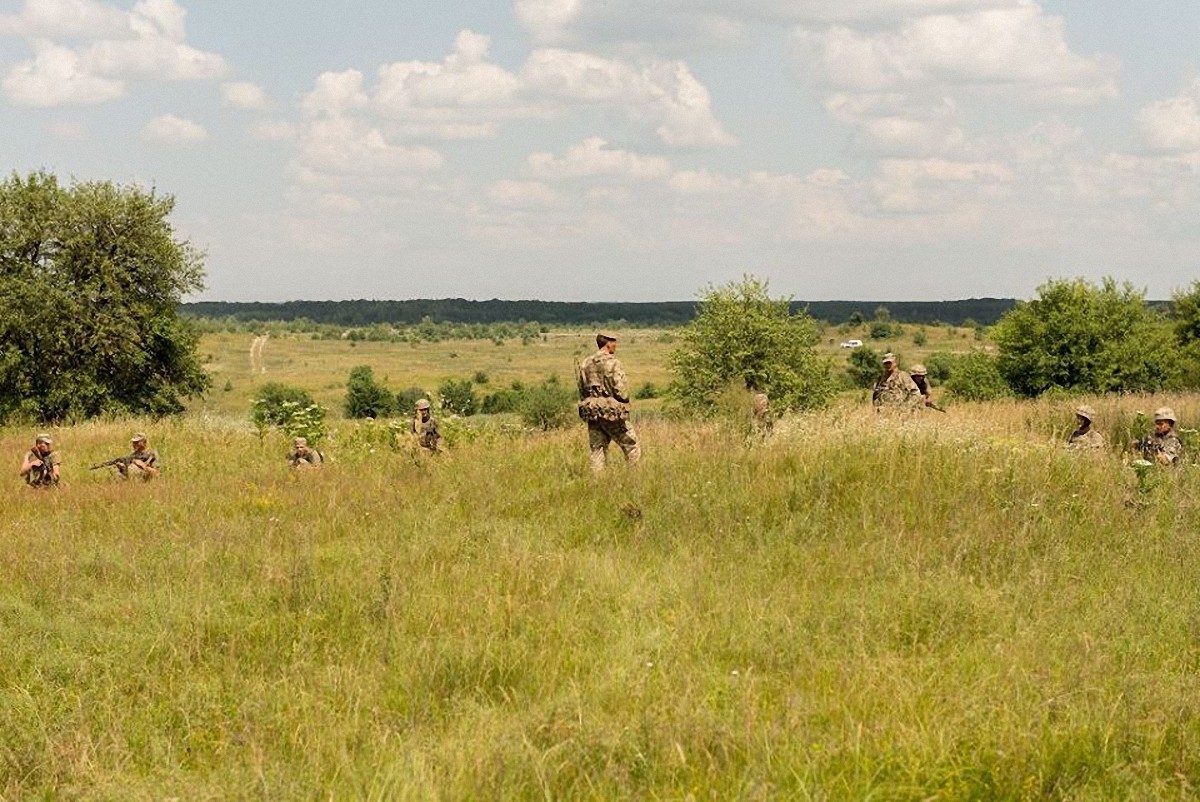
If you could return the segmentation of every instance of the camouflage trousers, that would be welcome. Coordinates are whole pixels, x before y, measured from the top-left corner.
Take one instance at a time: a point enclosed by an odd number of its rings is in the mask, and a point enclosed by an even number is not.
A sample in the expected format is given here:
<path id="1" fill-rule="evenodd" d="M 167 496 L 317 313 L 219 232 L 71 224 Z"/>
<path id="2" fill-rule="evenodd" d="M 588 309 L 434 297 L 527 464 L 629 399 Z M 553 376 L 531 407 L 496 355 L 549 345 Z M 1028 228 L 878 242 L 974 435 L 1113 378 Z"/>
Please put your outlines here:
<path id="1" fill-rule="evenodd" d="M 621 449 L 629 465 L 635 465 L 639 462 L 642 452 L 635 433 L 626 421 L 610 421 L 599 420 L 588 422 L 588 428 L 590 452 L 590 465 L 593 472 L 599 473 L 605 468 L 608 445 L 615 441 Z"/>

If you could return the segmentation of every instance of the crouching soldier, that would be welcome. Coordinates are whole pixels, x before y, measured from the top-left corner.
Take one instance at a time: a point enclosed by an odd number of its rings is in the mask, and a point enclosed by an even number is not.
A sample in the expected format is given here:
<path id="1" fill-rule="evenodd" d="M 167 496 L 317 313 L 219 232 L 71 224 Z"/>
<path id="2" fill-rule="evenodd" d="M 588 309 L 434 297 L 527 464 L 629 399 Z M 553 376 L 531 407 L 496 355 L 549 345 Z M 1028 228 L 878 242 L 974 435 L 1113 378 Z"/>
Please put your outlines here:
<path id="1" fill-rule="evenodd" d="M 305 437 L 295 437 L 293 443 L 293 448 L 288 456 L 289 466 L 293 468 L 319 468 L 323 462 L 323 455 L 317 449 L 310 447 Z"/>
<path id="2" fill-rule="evenodd" d="M 431 402 L 426 399 L 419 399 L 416 404 L 416 413 L 411 426 L 411 431 L 416 437 L 419 446 L 430 453 L 440 453 L 440 435 L 437 422 L 432 415 Z"/>
<path id="3" fill-rule="evenodd" d="M 36 437 L 34 446 L 24 457 L 19 475 L 25 479 L 28 486 L 36 488 L 46 488 L 58 486 L 60 480 L 61 458 L 52 448 L 52 438 L 47 434 L 40 434 Z"/>

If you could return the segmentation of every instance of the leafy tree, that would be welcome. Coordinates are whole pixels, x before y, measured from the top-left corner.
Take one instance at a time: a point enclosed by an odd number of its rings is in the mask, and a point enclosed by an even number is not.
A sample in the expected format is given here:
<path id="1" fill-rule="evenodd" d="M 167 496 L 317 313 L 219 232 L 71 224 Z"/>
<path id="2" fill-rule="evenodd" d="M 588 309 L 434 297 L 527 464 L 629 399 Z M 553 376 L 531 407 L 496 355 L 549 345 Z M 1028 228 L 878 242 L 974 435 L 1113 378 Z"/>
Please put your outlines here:
<path id="1" fill-rule="evenodd" d="M 519 407 L 519 412 L 523 423 L 527 426 L 538 428 L 544 431 L 564 427 L 574 420 L 575 404 L 575 394 L 556 381 L 547 381 L 538 386 L 527 389 L 522 395 Z"/>
<path id="2" fill-rule="evenodd" d="M 0 183 L 0 420 L 15 414 L 47 421 L 92 417 L 103 413 L 170 414 L 182 412 L 184 399 L 202 394 L 210 385 L 197 354 L 198 332 L 177 313 L 181 298 L 203 287 L 203 255 L 188 242 L 178 239 L 169 221 L 175 199 L 133 186 L 122 187 L 106 182 L 79 183 L 63 188 L 54 176 L 39 171 L 24 177 L 15 175 Z"/>
<path id="3" fill-rule="evenodd" d="M 812 318 L 805 312 L 792 313 L 789 299 L 771 299 L 765 282 L 747 275 L 742 280 L 707 289 L 701 299 L 695 320 L 683 330 L 679 347 L 669 357 L 674 376 L 669 393 L 687 412 L 707 414 L 714 412 L 717 396 L 731 383 L 770 394 L 776 409 L 810 409 L 825 406 L 835 390 L 830 363 L 816 352 L 817 332 Z"/>
<path id="4" fill-rule="evenodd" d="M 466 379 L 459 381 L 448 379 L 441 383 L 438 390 L 441 401 L 441 408 L 454 415 L 465 416 L 472 416 L 478 411 L 479 403 L 472 380 Z"/>
<path id="5" fill-rule="evenodd" d="M 373 418 L 384 418 L 394 415 L 397 409 L 396 398 L 390 390 L 376 382 L 372 368 L 364 365 L 353 368 L 348 376 L 346 395 L 343 408 L 345 416 L 352 419 Z"/>
<path id="6" fill-rule="evenodd" d="M 945 384 L 947 392 L 952 398 L 971 401 L 987 401 L 1001 399 L 1012 395 L 1012 391 L 1000 372 L 999 359 L 984 352 L 976 351 L 959 358 L 951 375 Z"/>
<path id="7" fill-rule="evenodd" d="M 1083 279 L 1049 281 L 1039 288 L 1037 300 L 1020 303 L 993 328 L 992 335 L 1000 349 L 998 368 L 1009 385 L 1019 395 L 1034 397 L 1054 388 L 1092 392 L 1154 392 L 1178 385 L 1181 375 L 1181 361 L 1174 335 L 1159 314 L 1147 308 L 1143 295 L 1127 283 L 1119 285 L 1110 277 L 1097 285 Z"/>
<path id="8" fill-rule="evenodd" d="M 882 355 L 870 347 L 862 347 L 851 350 L 848 361 L 847 374 L 853 386 L 860 388 L 868 388 L 873 387 L 883 373 Z"/>
<path id="9" fill-rule="evenodd" d="M 1173 298 L 1173 308 L 1174 330 L 1177 338 L 1181 344 L 1185 345 L 1200 342 L 1200 281 L 1194 281 L 1187 290 L 1180 290 L 1175 292 Z"/>

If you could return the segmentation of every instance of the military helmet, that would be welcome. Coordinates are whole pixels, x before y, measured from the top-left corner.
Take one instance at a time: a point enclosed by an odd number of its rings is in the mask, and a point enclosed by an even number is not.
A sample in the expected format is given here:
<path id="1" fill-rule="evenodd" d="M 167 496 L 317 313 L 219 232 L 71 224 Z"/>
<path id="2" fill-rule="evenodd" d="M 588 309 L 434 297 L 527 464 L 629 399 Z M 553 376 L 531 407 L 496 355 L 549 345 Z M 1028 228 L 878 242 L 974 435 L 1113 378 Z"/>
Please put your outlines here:
<path id="1" fill-rule="evenodd" d="M 307 447 L 307 442 L 306 438 L 302 437 L 295 437 L 293 442 L 295 447 Z"/>
<path id="2" fill-rule="evenodd" d="M 1090 405 L 1081 405 L 1075 409 L 1075 414 L 1080 417 L 1085 419 L 1090 422 L 1094 422 L 1096 419 L 1096 412 Z"/>
<path id="3" fill-rule="evenodd" d="M 37 435 L 35 439 L 35 444 L 39 444 L 52 445 L 52 439 L 49 434 L 42 433 Z"/>
<path id="4" fill-rule="evenodd" d="M 895 364 L 897 360 L 896 355 L 890 352 L 883 355 L 882 360 L 883 363 L 887 363 L 890 362 Z"/>
<path id="5" fill-rule="evenodd" d="M 1174 410 L 1169 407 L 1162 407 L 1155 411 L 1154 417 L 1155 421 L 1168 421 L 1173 424 L 1176 423 L 1176 418 Z"/>
<path id="6" fill-rule="evenodd" d="M 131 438 L 131 443 L 135 443 L 142 442 L 147 440 L 147 436 L 142 433 L 135 433 Z"/>
<path id="7" fill-rule="evenodd" d="M 921 364 L 916 364 L 911 367 L 910 371 L 910 375 L 917 376 L 927 376 L 927 370 L 925 366 Z"/>
<path id="8" fill-rule="evenodd" d="M 417 410 L 427 410 L 431 409 L 431 402 L 427 399 L 421 399 L 417 401 L 415 406 Z"/>

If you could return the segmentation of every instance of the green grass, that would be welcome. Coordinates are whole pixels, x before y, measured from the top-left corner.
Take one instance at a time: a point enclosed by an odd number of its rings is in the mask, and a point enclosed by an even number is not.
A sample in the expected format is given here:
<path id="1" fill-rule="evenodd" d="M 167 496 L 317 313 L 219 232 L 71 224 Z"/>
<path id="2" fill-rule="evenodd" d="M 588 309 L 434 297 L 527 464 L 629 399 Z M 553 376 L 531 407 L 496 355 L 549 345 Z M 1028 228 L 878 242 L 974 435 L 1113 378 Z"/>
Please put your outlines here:
<path id="1" fill-rule="evenodd" d="M 954 416 L 897 426 L 854 406 L 782 422 L 773 441 L 750 450 L 732 426 L 644 422 L 645 464 L 632 474 L 617 463 L 602 484 L 588 478 L 582 428 L 542 437 L 490 430 L 437 461 L 349 448 L 354 426 L 342 423 L 324 471 L 294 476 L 282 466 L 283 438 L 260 442 L 243 425 L 198 416 L 173 424 L 94 424 L 56 431 L 70 484 L 56 493 L 28 492 L 13 479 L 0 490 L 0 793 L 5 799 L 726 800 L 1105 800 L 1190 798 L 1200 780 L 1199 477 L 1193 467 L 1166 476 L 1143 494 L 1116 454 L 1098 459 L 1068 455 L 1055 442 L 1071 424 L 1068 402 L 955 407 Z M 121 451 L 130 426 L 145 426 L 167 464 L 162 482 L 124 485 L 82 466 Z M 1153 399 L 1104 402 L 1101 424 L 1116 438 Z M 32 433 L 7 429 L 0 450 L 18 455 Z M 1200 414 L 1200 398 L 1172 398 L 1185 422 Z"/>

